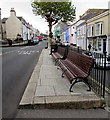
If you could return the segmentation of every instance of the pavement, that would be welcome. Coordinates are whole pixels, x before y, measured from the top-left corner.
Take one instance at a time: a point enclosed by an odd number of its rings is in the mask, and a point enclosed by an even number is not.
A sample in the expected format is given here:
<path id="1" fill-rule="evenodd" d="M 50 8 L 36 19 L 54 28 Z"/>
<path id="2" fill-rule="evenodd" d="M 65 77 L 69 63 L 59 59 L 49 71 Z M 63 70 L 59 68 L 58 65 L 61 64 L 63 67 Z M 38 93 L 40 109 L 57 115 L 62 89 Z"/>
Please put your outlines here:
<path id="1" fill-rule="evenodd" d="M 62 72 L 61 69 L 57 69 L 57 66 L 55 66 L 55 62 L 54 62 L 52 57 L 50 54 L 49 49 L 43 49 L 39 58 L 39 60 L 37 64 L 34 69 L 27 86 L 25 90 L 19 105 L 19 108 L 53 108 L 58 109 L 63 108 L 67 109 L 68 108 L 91 108 L 102 107 L 103 103 L 104 103 L 104 99 L 98 96 L 92 91 L 87 91 L 88 88 L 83 82 L 75 84 L 73 88 L 73 92 L 69 92 L 69 88 L 71 84 L 69 82 L 66 77 L 62 78 L 61 76 Z"/>
<path id="2" fill-rule="evenodd" d="M 29 44 L 28 43 L 28 41 L 24 41 L 26 42 L 16 43 L 11 44 L 13 45 L 5 44 L 0 44 L 0 47 L 8 47 L 21 46 Z"/>

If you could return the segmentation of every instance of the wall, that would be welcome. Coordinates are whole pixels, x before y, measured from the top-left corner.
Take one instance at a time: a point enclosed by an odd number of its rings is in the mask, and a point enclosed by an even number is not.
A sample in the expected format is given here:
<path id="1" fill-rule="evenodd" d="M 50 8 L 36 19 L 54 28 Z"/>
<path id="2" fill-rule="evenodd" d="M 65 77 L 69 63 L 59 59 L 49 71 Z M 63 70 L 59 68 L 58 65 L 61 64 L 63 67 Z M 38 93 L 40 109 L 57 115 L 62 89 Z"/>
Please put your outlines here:
<path id="1" fill-rule="evenodd" d="M 9 17 L 6 22 L 6 30 L 7 38 L 14 40 L 17 36 L 17 34 L 23 35 L 22 34 L 22 25 L 21 21 L 15 16 L 13 15 Z"/>
<path id="2" fill-rule="evenodd" d="M 26 26 L 24 25 L 22 25 L 23 28 L 22 33 L 23 31 L 22 36 L 23 34 L 22 38 L 23 36 L 23 40 L 27 40 L 26 30 Z"/>
<path id="3" fill-rule="evenodd" d="M 86 25 L 91 25 L 93 24 L 96 25 L 94 24 L 100 21 L 103 21 L 104 22 L 104 26 L 102 27 L 104 27 L 103 31 L 103 35 L 107 35 L 108 33 L 108 15 L 106 15 L 108 13 L 106 12 L 104 13 L 90 19 L 89 21 L 88 19 L 88 24 Z M 105 15 L 107 16 L 101 17 L 101 16 L 105 14 Z M 100 18 L 99 19 L 99 17 L 100 17 Z"/>
<path id="4" fill-rule="evenodd" d="M 101 13 L 101 14 L 94 17 L 88 20 L 87 27 L 89 25 L 93 25 L 94 27 L 94 36 L 98 36 L 96 34 L 96 23 L 101 22 L 103 23 L 103 31 L 102 35 L 106 35 L 107 36 L 106 43 L 106 48 L 107 54 L 110 50 L 109 48 L 110 42 L 110 40 L 108 38 L 108 24 L 109 26 L 108 21 L 108 11 L 107 11 L 103 13 Z M 97 50 L 99 51 L 97 52 L 103 52 L 104 48 L 103 50 L 103 44 L 104 46 L 103 42 L 103 38 L 99 37 L 101 38 L 98 38 L 94 39 L 94 45 L 95 45 Z M 101 47 L 101 51 L 98 47 L 98 41 L 101 41 L 101 46 L 100 49 Z"/>

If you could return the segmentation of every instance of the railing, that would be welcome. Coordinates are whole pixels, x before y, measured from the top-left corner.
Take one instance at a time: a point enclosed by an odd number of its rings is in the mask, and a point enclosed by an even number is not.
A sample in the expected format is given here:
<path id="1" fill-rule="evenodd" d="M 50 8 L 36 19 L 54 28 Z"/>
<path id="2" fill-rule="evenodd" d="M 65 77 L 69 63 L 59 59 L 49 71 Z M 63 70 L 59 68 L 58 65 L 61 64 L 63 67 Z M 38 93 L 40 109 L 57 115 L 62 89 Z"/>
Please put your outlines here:
<path id="1" fill-rule="evenodd" d="M 94 58 L 95 59 L 95 63 L 90 76 L 89 78 L 89 82 L 91 85 L 93 91 L 99 95 L 105 97 L 105 88 L 108 87 L 107 80 L 108 82 L 107 74 L 109 74 L 108 71 L 110 72 L 110 61 L 107 60 L 108 57 L 105 51 L 103 54 L 94 52 L 90 52 L 92 54 L 88 54 L 89 52 L 89 51 L 82 50 L 81 48 L 77 47 L 78 48 L 74 47 L 70 47 L 70 49 L 82 54 L 88 53 L 85 55 L 89 55 L 89 56 Z"/>
<path id="2" fill-rule="evenodd" d="M 99 95 L 105 97 L 105 90 L 106 76 L 107 61 L 106 51 L 104 54 L 102 54 L 98 53 L 94 52 L 92 53 L 94 58 L 95 58 L 95 62 L 94 67 L 92 70 L 91 75 L 90 75 L 92 79 L 91 78 L 90 83 L 91 85 L 93 90 Z"/>

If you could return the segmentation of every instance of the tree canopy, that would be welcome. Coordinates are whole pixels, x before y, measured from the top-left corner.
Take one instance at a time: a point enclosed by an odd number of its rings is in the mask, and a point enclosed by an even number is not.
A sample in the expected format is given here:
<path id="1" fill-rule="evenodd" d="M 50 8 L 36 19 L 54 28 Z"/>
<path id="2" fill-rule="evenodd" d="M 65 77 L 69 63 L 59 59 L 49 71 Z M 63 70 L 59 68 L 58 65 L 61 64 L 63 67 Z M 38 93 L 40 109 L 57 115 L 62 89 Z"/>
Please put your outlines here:
<path id="1" fill-rule="evenodd" d="M 75 9 L 71 2 L 36 2 L 36 1 L 32 3 L 33 11 L 35 15 L 41 15 L 41 17 L 46 19 L 48 23 L 51 17 L 51 21 L 54 22 L 53 25 L 57 23 L 59 20 L 66 21 L 73 21 L 75 18 Z"/>
<path id="2" fill-rule="evenodd" d="M 72 4 L 71 2 L 58 2 L 59 1 L 57 0 L 57 2 L 41 2 L 36 1 L 32 2 L 33 12 L 35 15 L 39 15 L 43 18 L 45 18 L 48 23 L 49 29 L 49 35 L 51 39 L 52 37 L 52 26 L 59 22 L 60 21 L 65 22 L 70 21 L 72 22 L 75 18 L 75 8 Z"/>

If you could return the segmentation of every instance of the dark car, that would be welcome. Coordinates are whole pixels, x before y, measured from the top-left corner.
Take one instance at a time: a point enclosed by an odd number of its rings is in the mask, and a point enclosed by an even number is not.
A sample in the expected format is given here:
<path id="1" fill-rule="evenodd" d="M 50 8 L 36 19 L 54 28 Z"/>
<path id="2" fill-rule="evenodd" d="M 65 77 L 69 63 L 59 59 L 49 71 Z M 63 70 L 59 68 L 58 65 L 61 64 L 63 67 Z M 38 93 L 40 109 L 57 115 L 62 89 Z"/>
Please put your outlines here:
<path id="1" fill-rule="evenodd" d="M 95 68 L 99 68 L 103 69 L 104 68 L 105 60 L 104 55 L 100 53 L 95 52 L 85 51 L 86 52 L 81 53 L 90 57 L 93 57 L 95 60 Z M 109 54 L 107 58 L 106 56 L 106 69 L 110 69 L 110 56 Z"/>
<path id="2" fill-rule="evenodd" d="M 4 40 L 0 39 L 0 45 L 5 44 L 9 44 L 9 41 L 8 40 Z"/>
<path id="3" fill-rule="evenodd" d="M 48 40 L 48 38 L 46 37 L 44 37 L 43 40 Z"/>
<path id="4" fill-rule="evenodd" d="M 84 51 L 82 54 L 92 57 L 92 52 L 88 51 Z"/>
<path id="5" fill-rule="evenodd" d="M 28 44 L 31 45 L 35 45 L 39 43 L 39 38 L 37 37 L 35 38 L 31 39 L 33 40 L 28 40 Z"/>

